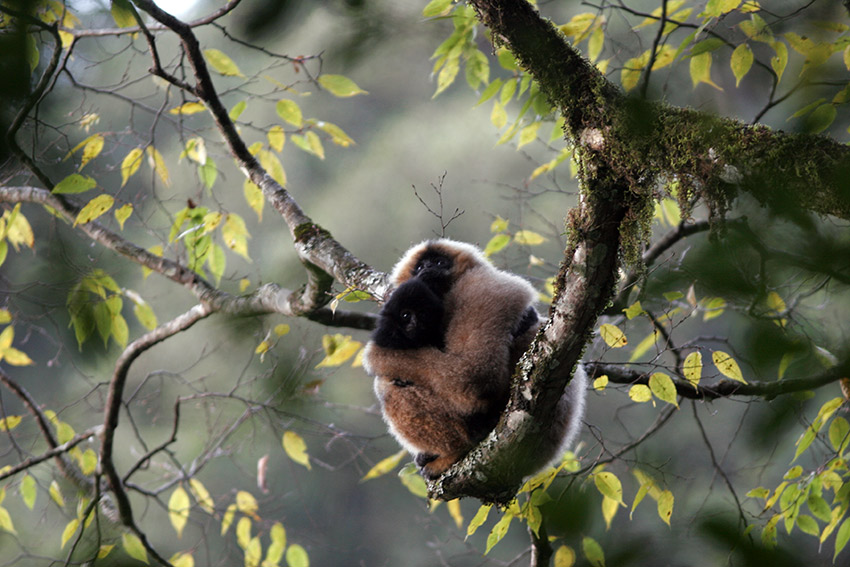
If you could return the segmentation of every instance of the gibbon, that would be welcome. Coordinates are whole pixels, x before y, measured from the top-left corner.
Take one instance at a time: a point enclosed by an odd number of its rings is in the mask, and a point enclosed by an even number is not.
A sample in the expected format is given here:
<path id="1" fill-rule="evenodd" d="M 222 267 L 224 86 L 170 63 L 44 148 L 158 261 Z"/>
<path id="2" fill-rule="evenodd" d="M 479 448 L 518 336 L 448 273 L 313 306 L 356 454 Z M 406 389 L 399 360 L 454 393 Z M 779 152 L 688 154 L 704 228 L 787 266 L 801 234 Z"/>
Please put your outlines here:
<path id="1" fill-rule="evenodd" d="M 462 457 L 494 428 L 507 402 L 514 367 L 529 345 L 541 323 L 534 305 L 537 294 L 533 287 L 521 277 L 496 269 L 476 246 L 447 239 L 421 242 L 406 252 L 393 269 L 391 278 L 396 288 L 380 312 L 379 321 L 364 354 L 364 367 L 375 378 L 374 387 L 390 431 L 403 447 L 409 450 L 426 478 L 436 478 Z M 526 464 L 530 475 L 557 458 L 576 435 L 583 415 L 586 381 L 583 371 L 578 370 L 559 404 L 555 421 L 546 431 L 547 443 L 536 462 Z"/>

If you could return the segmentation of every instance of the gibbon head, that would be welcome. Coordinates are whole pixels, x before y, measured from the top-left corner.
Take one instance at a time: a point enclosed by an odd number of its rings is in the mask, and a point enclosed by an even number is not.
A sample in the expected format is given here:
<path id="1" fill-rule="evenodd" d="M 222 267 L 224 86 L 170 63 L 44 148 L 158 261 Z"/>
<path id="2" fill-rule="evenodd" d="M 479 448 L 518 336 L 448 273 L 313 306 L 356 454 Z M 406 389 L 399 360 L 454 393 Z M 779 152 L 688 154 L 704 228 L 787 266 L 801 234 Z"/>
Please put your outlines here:
<path id="1" fill-rule="evenodd" d="M 425 241 L 410 248 L 401 258 L 393 268 L 391 276 L 394 285 L 398 286 L 414 278 L 422 279 L 426 283 L 438 294 L 445 294 L 458 277 L 470 269 L 478 267 L 485 267 L 491 270 L 492 266 L 480 249 L 473 245 L 466 243 L 443 238 Z"/>
<path id="2" fill-rule="evenodd" d="M 379 322 L 371 339 L 377 346 L 394 349 L 411 349 L 431 346 L 442 349 L 444 345 L 443 321 L 445 313 L 443 302 L 431 288 L 429 284 L 415 277 L 396 288 L 381 310 L 379 316 Z"/>

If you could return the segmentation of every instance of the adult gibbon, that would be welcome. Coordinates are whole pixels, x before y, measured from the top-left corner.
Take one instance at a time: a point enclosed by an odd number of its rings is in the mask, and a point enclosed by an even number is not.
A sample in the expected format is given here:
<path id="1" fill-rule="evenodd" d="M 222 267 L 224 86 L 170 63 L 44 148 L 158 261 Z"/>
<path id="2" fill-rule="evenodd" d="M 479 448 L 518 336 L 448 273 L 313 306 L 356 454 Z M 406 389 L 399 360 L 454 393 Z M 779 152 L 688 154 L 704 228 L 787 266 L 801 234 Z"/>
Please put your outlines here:
<path id="1" fill-rule="evenodd" d="M 392 280 L 396 287 L 381 311 L 378 324 L 363 356 L 367 373 L 375 377 L 375 390 L 391 432 L 402 445 L 415 455 L 415 461 L 427 478 L 436 478 L 461 458 L 494 428 L 508 400 L 511 375 L 519 359 L 530 343 L 540 325 L 539 317 L 533 305 L 538 294 L 530 284 L 518 276 L 496 269 L 476 246 L 446 239 L 422 242 L 406 252 L 393 269 Z M 586 383 L 583 371 L 578 370 L 559 404 L 555 422 L 547 430 L 546 450 L 539 453 L 538 462 L 528 464 L 529 475 L 557 458 L 577 433 L 583 413 Z"/>

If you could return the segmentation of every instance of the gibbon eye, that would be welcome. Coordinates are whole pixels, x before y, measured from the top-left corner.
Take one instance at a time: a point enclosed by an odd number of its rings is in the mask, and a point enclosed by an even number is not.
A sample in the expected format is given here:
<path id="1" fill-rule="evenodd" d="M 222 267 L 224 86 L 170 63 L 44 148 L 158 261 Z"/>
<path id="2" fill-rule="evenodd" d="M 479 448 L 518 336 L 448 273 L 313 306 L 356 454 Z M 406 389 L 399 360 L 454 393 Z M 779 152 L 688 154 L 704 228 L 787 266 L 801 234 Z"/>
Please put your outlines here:
<path id="1" fill-rule="evenodd" d="M 400 317 L 403 322 L 407 322 L 411 320 L 414 316 L 414 312 L 412 310 L 408 309 L 403 309 L 400 313 Z"/>

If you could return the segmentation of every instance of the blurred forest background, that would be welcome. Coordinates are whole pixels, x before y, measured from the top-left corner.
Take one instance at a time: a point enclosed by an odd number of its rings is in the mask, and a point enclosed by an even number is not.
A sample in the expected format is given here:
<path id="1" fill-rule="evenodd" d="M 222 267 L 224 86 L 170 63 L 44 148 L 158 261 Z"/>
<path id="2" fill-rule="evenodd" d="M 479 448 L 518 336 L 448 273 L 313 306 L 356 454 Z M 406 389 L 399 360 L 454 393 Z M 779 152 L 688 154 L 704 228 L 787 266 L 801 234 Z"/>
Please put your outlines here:
<path id="1" fill-rule="evenodd" d="M 529 534 L 519 522 L 484 556 L 497 511 L 472 536 L 466 532 L 481 503 L 465 499 L 452 511 L 444 502 L 430 507 L 416 478 L 392 473 L 363 481 L 373 466 L 399 451 L 381 418 L 370 379 L 358 365 L 323 366 L 323 335 L 341 333 L 365 344 L 368 331 L 342 330 L 279 315 L 232 317 L 218 313 L 145 353 L 132 367 L 118 436 L 116 462 L 123 472 L 171 435 L 175 402 L 181 397 L 180 436 L 133 475 L 138 520 L 165 557 L 189 551 L 198 565 L 241 565 L 245 551 L 234 524 L 219 538 L 226 511 L 242 491 L 257 498 L 252 527 L 266 548 L 273 523 L 285 526 L 287 545 L 298 544 L 314 566 L 522 565 L 528 562 Z M 386 271 L 409 245 L 443 233 L 441 223 L 424 204 L 451 219 L 444 235 L 485 246 L 493 236 L 494 221 L 509 220 L 507 232 L 531 231 L 545 241 L 512 244 L 492 257 L 497 265 L 528 276 L 546 297 L 546 281 L 556 271 L 565 247 L 564 216 L 577 200 L 578 186 L 568 164 L 532 179 L 531 173 L 566 147 L 551 121 L 532 143 L 499 142 L 504 131 L 494 127 L 491 107 L 461 79 L 437 96 L 433 52 L 452 31 L 452 18 L 423 18 L 424 2 L 408 0 L 248 0 L 215 24 L 196 29 L 203 48 L 219 48 L 238 64 L 241 77 L 213 77 L 228 109 L 244 98 L 248 104 L 238 123 L 249 145 L 281 120 L 274 108 L 285 84 L 304 115 L 342 127 L 354 145 L 324 144 L 323 159 L 287 141 L 281 155 L 289 190 L 305 211 L 362 261 Z M 594 564 L 581 550 L 584 537 L 599 542 L 607 565 L 833 565 L 833 547 L 802 531 L 780 532 L 775 550 L 762 546 L 765 500 L 746 494 L 757 487 L 777 488 L 795 458 L 796 443 L 825 402 L 841 395 L 838 385 L 768 400 L 732 397 L 711 402 L 682 400 L 656 429 L 665 402 L 634 404 L 625 385 L 590 392 L 586 420 L 575 453 L 583 467 L 651 433 L 646 440 L 608 465 L 622 480 L 626 504 L 606 527 L 600 494 L 588 474 L 557 478 L 544 508 L 549 535 L 576 551 L 576 565 Z M 305 278 L 286 227 L 267 205 L 260 220 L 243 195 L 243 181 L 206 114 L 168 114 L 185 100 L 148 75 L 150 57 L 141 38 L 81 38 L 70 66 L 83 89 L 62 75 L 38 109 L 39 135 L 27 134 L 21 146 L 36 155 L 55 182 L 78 170 L 79 158 L 68 153 L 91 132 L 110 133 L 102 153 L 82 170 L 104 188 L 122 185 L 121 159 L 134 147 L 152 142 L 168 160 L 168 186 L 146 164 L 116 193 L 136 208 L 122 235 L 145 249 L 168 241 L 175 214 L 189 202 L 239 214 L 249 223 L 249 258 L 229 253 L 220 288 L 236 294 L 270 282 L 295 290 Z M 67 310 L 68 293 L 91 269 L 99 268 L 154 307 L 158 322 L 171 320 L 194 302 L 189 292 L 86 239 L 33 203 L 22 207 L 36 237 L 33 249 L 10 250 L 0 270 L 0 305 L 14 314 L 16 346 L 35 364 L 3 369 L 77 434 L 101 423 L 107 383 L 123 346 L 96 335 L 79 347 Z M 672 334 L 683 341 L 713 342 L 735 355 L 749 381 L 774 381 L 779 373 L 804 377 L 847 346 L 849 298 L 846 287 L 794 267 L 778 273 L 777 293 L 793 305 L 794 337 L 769 320 L 753 320 L 753 281 L 759 268 L 750 248 L 732 229 L 713 241 L 706 230 L 652 265 L 645 301 L 675 319 L 677 306 L 690 301 L 695 316 L 678 318 Z M 768 70 L 756 68 L 737 85 L 727 54 L 717 58 L 708 83 L 694 85 L 686 62 L 656 71 L 645 96 L 786 130 L 806 130 L 807 117 L 792 114 L 847 84 L 847 69 L 838 55 L 779 100 Z M 0 565 L 73 564 L 102 544 L 118 542 L 121 531 L 104 520 L 101 540 L 83 538 L 73 559 L 62 531 L 80 514 L 73 487 L 45 463 L 26 472 L 35 482 L 35 508 L 25 500 L 21 474 L 5 480 L 3 501 L 16 531 L 0 531 Z M 846 270 L 846 222 L 778 218 L 742 197 L 731 216 L 747 218 L 770 248 L 807 256 L 825 272 Z M 656 30 L 635 28 L 660 2 L 636 1 L 597 12 L 592 2 L 538 2 L 547 17 L 562 25 L 581 12 L 605 14 L 605 58 L 615 84 L 624 62 L 649 47 Z M 819 22 L 848 22 L 842 2 L 770 2 L 771 25 L 834 38 Z M 169 496 L 189 472 L 212 494 L 215 513 L 204 513 L 196 493 L 184 532 L 178 538 L 168 514 Z M 653 331 L 649 320 L 612 318 L 630 339 L 627 348 L 613 349 L 597 336 L 584 359 L 630 365 L 635 347 Z M 15 465 L 42 445 L 31 418 L 11 435 L 0 437 L 0 465 Z M 675 495 L 674 513 L 668 528 L 650 500 L 631 509 L 641 484 L 632 471 L 642 470 Z M 192 136 L 201 136 L 218 169 L 215 182 L 206 188 L 191 157 L 176 158 Z M 115 28 L 107 1 L 67 2 L 85 29 Z M 321 73 L 346 75 L 368 94 L 341 98 L 316 88 L 307 78 Z M 193 20 L 221 7 L 221 1 L 168 4 L 182 20 Z M 280 445 L 284 432 L 294 432 L 305 442 L 310 466 L 295 461 Z M 821 439 L 793 464 L 814 470 L 834 449 Z M 653 228 L 659 236 L 678 224 L 677 211 L 659 206 Z M 845 142 L 847 110 L 837 105 L 837 118 L 823 132 Z M 4 390 L 0 392 L 2 415 L 26 415 L 21 402 Z M 27 177 L 9 161 L 0 176 L 4 185 Z M 97 564 L 139 564 L 117 549 Z M 6 92 L 4 129 L 22 93 Z M 169 63 L 177 59 L 176 41 L 163 40 L 160 52 Z M 665 346 L 650 342 L 642 361 L 664 356 Z M 376 311 L 375 302 L 341 303 L 341 309 Z M 128 315 L 130 341 L 146 330 Z M 476 40 L 487 55 L 493 51 L 482 27 Z M 513 74 L 491 59 L 491 78 Z M 50 490 L 55 479 L 65 496 L 63 507 Z M 300 67 L 272 54 L 305 57 Z M 94 112 L 99 116 L 89 127 L 80 121 Z M 784 72 L 798 75 L 802 58 Z M 798 334 L 818 348 L 799 347 Z M 258 487 L 258 462 L 266 479 Z"/>

